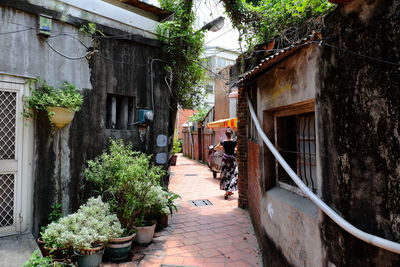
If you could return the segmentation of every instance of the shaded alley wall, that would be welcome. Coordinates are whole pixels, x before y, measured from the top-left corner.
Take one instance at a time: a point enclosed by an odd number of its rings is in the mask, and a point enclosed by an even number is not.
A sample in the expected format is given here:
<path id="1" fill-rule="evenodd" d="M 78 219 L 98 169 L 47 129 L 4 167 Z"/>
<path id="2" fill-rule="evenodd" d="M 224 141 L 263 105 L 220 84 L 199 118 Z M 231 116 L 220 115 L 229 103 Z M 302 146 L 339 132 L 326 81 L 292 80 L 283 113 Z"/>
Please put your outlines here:
<path id="1" fill-rule="evenodd" d="M 84 96 L 84 102 L 80 111 L 76 113 L 73 122 L 64 128 L 53 132 L 45 114 L 39 112 L 35 119 L 35 159 L 34 188 L 27 189 L 34 191 L 34 210 L 33 231 L 36 235 L 40 226 L 46 224 L 51 205 L 61 202 L 64 215 L 75 211 L 79 206 L 92 192 L 83 179 L 83 173 L 86 161 L 100 154 L 107 145 L 109 137 L 125 139 L 133 144 L 134 149 L 151 154 L 167 169 L 168 149 L 172 140 L 172 132 L 169 132 L 169 91 L 164 82 L 163 63 L 154 60 L 151 73 L 151 59 L 162 59 L 161 45 L 158 41 L 135 35 L 129 36 L 131 40 L 101 39 L 98 50 L 102 57 L 96 56 L 90 59 L 70 60 L 55 53 L 46 45 L 44 38 L 38 35 L 35 30 L 27 30 L 16 34 L 11 34 L 0 43 L 0 51 L 8 51 L 0 54 L 0 72 L 23 77 L 41 77 L 51 85 L 59 86 L 66 80 L 78 87 Z M 23 25 L 36 25 L 37 12 L 46 11 L 42 9 L 34 10 L 30 13 L 1 5 L 0 19 L 3 32 L 15 31 L 17 22 Z M 117 107 L 117 111 L 127 108 L 135 110 L 130 119 L 130 124 L 123 127 L 116 125 L 117 130 L 110 126 L 107 104 L 111 95 L 120 99 L 121 109 Z M 86 54 L 86 48 L 73 38 L 64 35 L 54 36 L 46 40 L 64 54 L 75 57 Z M 76 18 L 65 18 L 69 24 L 53 19 L 53 32 L 66 32 L 84 41 L 87 46 L 92 46 L 92 40 L 79 32 L 80 25 L 86 22 Z M 138 119 L 137 109 L 152 109 L 154 108 L 154 121 L 147 126 L 141 126 L 135 123 Z M 104 33 L 118 35 L 122 33 L 108 27 L 97 25 Z M 151 87 L 151 74 L 154 80 Z M 154 95 L 154 105 L 153 104 L 152 91 Z M 20 7 L 26 7 L 19 2 Z"/>
<path id="2" fill-rule="evenodd" d="M 318 123 L 323 127 L 319 127 L 321 163 L 323 182 L 323 197 L 328 204 L 343 215 L 350 223 L 367 232 L 398 242 L 400 241 L 400 124 L 400 76 L 399 67 L 353 55 L 322 45 L 320 68 L 321 85 L 317 93 L 317 111 L 319 115 Z M 400 1 L 394 1 L 354 1 L 350 4 L 337 10 L 326 19 L 327 28 L 323 36 L 333 36 L 326 42 L 338 47 L 373 57 L 400 63 L 400 19 Z M 400 256 L 377 248 L 358 240 L 342 230 L 326 216 L 322 228 L 328 266 L 400 266 Z"/>

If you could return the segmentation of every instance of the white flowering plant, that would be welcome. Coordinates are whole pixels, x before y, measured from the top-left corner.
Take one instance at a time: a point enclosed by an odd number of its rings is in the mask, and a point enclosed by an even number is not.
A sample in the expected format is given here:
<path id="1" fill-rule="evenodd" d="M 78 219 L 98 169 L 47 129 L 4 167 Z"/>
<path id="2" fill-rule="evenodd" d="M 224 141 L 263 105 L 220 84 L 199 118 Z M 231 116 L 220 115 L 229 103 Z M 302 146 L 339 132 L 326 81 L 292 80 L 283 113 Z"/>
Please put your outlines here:
<path id="1" fill-rule="evenodd" d="M 93 248 L 99 245 L 106 243 L 110 238 L 114 238 L 122 235 L 123 230 L 119 221 L 116 215 L 111 213 L 109 204 L 102 201 L 100 197 L 95 198 L 91 198 L 74 213 L 62 218 L 57 222 L 51 223 L 43 233 L 42 238 L 48 247 L 60 248 L 62 249 L 73 248 L 78 251 Z"/>

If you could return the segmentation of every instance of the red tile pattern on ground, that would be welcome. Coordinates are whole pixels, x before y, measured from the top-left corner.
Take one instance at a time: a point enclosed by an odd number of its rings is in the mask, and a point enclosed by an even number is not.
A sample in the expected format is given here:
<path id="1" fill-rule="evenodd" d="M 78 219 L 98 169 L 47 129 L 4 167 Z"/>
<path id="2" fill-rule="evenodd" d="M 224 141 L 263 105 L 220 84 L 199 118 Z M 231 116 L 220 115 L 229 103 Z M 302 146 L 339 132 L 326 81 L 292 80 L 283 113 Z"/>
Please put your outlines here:
<path id="1" fill-rule="evenodd" d="M 209 267 L 220 266 L 262 266 L 258 245 L 250 219 L 247 211 L 237 207 L 238 205 L 237 192 L 226 201 L 223 197 L 224 192 L 219 189 L 219 179 L 213 179 L 208 167 L 195 161 L 179 156 L 177 166 L 171 167 L 170 190 L 183 196 L 179 201 L 179 211 L 169 218 L 169 226 L 161 232 L 157 232 L 152 243 L 146 247 L 134 247 L 135 255 L 130 263 L 121 263 L 117 266 L 159 267 L 162 264 Z M 214 205 L 197 207 L 191 206 L 189 200 L 207 199 Z M 185 174 L 197 174 L 197 176 L 185 176 Z M 103 264 L 104 267 L 115 266 L 110 264 Z M 142 259 L 139 261 L 134 259 Z"/>

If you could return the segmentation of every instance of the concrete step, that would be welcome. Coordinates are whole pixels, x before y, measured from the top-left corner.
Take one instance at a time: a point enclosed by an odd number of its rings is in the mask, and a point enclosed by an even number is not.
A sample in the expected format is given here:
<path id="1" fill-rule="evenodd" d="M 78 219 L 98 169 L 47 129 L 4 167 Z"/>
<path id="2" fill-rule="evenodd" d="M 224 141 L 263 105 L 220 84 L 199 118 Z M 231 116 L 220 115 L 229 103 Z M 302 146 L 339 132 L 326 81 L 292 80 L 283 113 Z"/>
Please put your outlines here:
<path id="1" fill-rule="evenodd" d="M 23 265 L 23 264 L 30 256 L 36 249 L 39 249 L 31 233 L 26 233 L 10 236 L 4 237 L 0 237 L 0 267 L 19 267 Z"/>

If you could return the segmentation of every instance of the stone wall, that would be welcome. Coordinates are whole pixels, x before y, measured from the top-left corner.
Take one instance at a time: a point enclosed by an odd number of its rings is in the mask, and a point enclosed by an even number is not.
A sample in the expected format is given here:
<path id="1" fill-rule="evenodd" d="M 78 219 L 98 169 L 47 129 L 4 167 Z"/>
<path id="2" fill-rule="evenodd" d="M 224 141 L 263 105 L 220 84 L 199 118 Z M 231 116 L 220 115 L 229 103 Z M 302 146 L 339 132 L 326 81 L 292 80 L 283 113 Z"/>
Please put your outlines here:
<path id="1" fill-rule="evenodd" d="M 319 153 L 324 156 L 321 165 L 323 180 L 323 196 L 326 202 L 351 223 L 362 230 L 396 242 L 400 242 L 400 134 L 399 130 L 400 112 L 400 82 L 399 67 L 352 54 L 326 46 L 322 46 L 320 67 L 321 71 L 320 76 L 321 85 L 317 93 L 318 103 L 317 110 L 320 115 L 318 121 L 322 126 L 319 130 L 321 148 Z M 327 28 L 324 35 L 332 37 L 326 42 L 331 45 L 368 56 L 397 63 L 400 62 L 400 25 L 399 21 L 400 1 L 354 1 L 350 4 L 339 8 L 326 19 Z M 379 249 L 355 238 L 342 230 L 326 217 L 322 225 L 324 244 L 327 250 L 327 262 L 332 266 L 399 266 L 400 259 L 398 255 Z"/>

